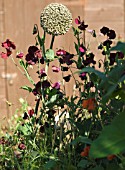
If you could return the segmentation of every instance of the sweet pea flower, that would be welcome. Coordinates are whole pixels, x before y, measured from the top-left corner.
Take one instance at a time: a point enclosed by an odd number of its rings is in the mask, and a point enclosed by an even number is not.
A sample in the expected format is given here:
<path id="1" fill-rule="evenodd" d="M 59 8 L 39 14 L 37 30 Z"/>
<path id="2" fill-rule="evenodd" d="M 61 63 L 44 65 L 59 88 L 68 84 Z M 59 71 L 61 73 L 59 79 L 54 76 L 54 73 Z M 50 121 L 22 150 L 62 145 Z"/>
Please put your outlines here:
<path id="1" fill-rule="evenodd" d="M 4 48 L 9 50 L 14 49 L 15 50 L 16 48 L 15 44 L 13 42 L 8 39 L 6 41 L 2 43 L 2 47 L 4 47 Z"/>
<path id="2" fill-rule="evenodd" d="M 8 57 L 7 53 L 2 52 L 0 55 L 2 57 L 0 58 L 7 59 Z"/>
<path id="3" fill-rule="evenodd" d="M 34 109 L 30 109 L 29 111 L 28 109 L 28 114 L 31 118 L 32 117 L 34 113 Z"/>
<path id="4" fill-rule="evenodd" d="M 18 52 L 16 56 L 16 58 L 21 58 L 19 59 L 23 58 L 24 54 L 23 52 Z"/>
<path id="5" fill-rule="evenodd" d="M 60 82 L 54 82 L 56 83 L 52 84 L 52 87 L 56 89 L 60 89 L 60 84 L 61 86 Z"/>
<path id="6" fill-rule="evenodd" d="M 59 49 L 56 53 L 57 57 L 58 56 L 66 55 L 66 51 L 65 50 Z"/>
<path id="7" fill-rule="evenodd" d="M 53 65 L 52 67 L 52 71 L 55 72 L 59 72 L 60 70 L 60 68 L 56 66 Z"/>
<path id="8" fill-rule="evenodd" d="M 81 24 L 80 16 L 77 17 L 79 18 L 75 18 L 75 22 L 77 25 Z"/>
<path id="9" fill-rule="evenodd" d="M 47 76 L 45 70 L 46 69 L 42 69 L 39 71 L 36 72 L 41 76 L 38 77 L 42 77 L 40 78 Z"/>

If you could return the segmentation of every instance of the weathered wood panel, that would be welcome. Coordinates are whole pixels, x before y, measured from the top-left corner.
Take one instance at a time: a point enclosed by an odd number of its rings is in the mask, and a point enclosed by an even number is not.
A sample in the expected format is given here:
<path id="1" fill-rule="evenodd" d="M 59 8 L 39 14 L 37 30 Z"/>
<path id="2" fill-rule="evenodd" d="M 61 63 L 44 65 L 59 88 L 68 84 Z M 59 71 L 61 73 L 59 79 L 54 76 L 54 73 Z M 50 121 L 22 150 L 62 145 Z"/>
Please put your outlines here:
<path id="1" fill-rule="evenodd" d="M 3 74 L 6 70 L 6 61 L 2 60 L 0 60 L 0 127 L 3 122 L 5 123 L 5 118 L 7 115 L 6 99 L 7 93 L 6 79 L 3 78 Z M 1 43 L 4 39 L 4 0 L 1 0 L 0 3 L 0 41 Z M 0 45 L 0 50 L 1 52 L 2 48 Z"/>

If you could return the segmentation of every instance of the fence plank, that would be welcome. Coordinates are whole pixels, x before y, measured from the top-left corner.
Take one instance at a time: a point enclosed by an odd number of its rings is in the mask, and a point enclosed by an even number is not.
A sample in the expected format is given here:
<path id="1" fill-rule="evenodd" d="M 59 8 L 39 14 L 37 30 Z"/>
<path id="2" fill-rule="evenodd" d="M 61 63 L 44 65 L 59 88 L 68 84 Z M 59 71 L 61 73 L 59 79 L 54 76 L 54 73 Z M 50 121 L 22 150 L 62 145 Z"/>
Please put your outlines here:
<path id="1" fill-rule="evenodd" d="M 6 63 L 5 61 L 1 59 L 0 62 L 0 127 L 4 124 L 2 123 L 6 123 L 7 114 L 6 111 L 7 110 L 6 103 L 6 81 L 3 77 L 3 75 L 5 71 L 5 63 Z M 0 43 L 4 40 L 4 32 L 5 34 L 4 30 L 5 32 L 4 27 L 4 0 L 1 0 L 0 3 Z M 3 49 L 0 44 L 0 50 L 1 52 Z"/>

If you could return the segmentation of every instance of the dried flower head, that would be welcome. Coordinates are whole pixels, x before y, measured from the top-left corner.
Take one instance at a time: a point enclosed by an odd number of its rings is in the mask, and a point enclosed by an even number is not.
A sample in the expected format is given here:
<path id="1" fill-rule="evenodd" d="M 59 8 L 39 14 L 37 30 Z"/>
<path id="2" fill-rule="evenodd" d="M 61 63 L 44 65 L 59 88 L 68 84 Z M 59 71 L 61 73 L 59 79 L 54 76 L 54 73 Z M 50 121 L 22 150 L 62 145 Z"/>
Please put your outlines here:
<path id="1" fill-rule="evenodd" d="M 52 3 L 50 4 L 44 8 L 44 9 L 41 13 L 40 19 L 41 23 L 41 27 L 48 33 L 54 35 L 60 35 L 64 34 L 69 30 L 72 25 L 72 15 L 67 7 L 61 4 L 57 3 Z"/>

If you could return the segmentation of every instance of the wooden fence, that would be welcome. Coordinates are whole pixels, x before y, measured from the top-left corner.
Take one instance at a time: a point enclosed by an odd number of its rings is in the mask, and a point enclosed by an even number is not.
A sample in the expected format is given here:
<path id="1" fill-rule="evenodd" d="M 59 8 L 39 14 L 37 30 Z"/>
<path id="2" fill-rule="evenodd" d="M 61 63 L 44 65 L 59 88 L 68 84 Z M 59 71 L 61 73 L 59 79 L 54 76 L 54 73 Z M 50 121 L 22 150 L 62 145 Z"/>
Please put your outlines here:
<path id="1" fill-rule="evenodd" d="M 92 0 L 0 0 L 0 42 L 2 42 L 8 38 L 13 41 L 14 41 L 17 47 L 17 50 L 22 50 L 26 55 L 28 46 L 35 44 L 35 40 L 32 34 L 33 25 L 37 23 L 40 29 L 40 14 L 42 9 L 48 4 L 54 2 L 62 3 L 68 7 L 72 13 L 74 18 L 81 16 L 89 26 L 89 29 L 95 29 L 98 33 L 101 26 L 107 26 L 111 28 L 116 30 L 117 38 L 124 40 L 125 36 L 125 11 L 124 0 Z M 20 106 L 19 103 L 19 97 L 27 98 L 31 105 L 33 105 L 34 100 L 31 100 L 32 97 L 28 95 L 28 93 L 19 88 L 23 85 L 28 84 L 27 80 L 20 73 L 12 63 L 11 59 L 5 61 L 5 60 L 0 59 L 0 118 L 0 122 L 3 122 L 4 118 L 9 118 L 13 114 L 15 109 Z M 60 35 L 56 40 L 54 48 L 63 46 L 66 49 L 71 51 L 73 47 L 73 35 L 71 31 L 62 37 Z M 95 43 L 92 39 L 92 48 L 95 49 Z M 72 88 L 68 88 L 69 93 L 72 93 Z M 13 105 L 9 106 L 6 101 L 9 101 Z M 50 38 L 48 35 L 48 40 L 47 46 L 50 42 Z M 33 78 L 37 80 L 34 74 L 32 74 Z M 2 50 L 1 46 L 0 50 Z"/>

